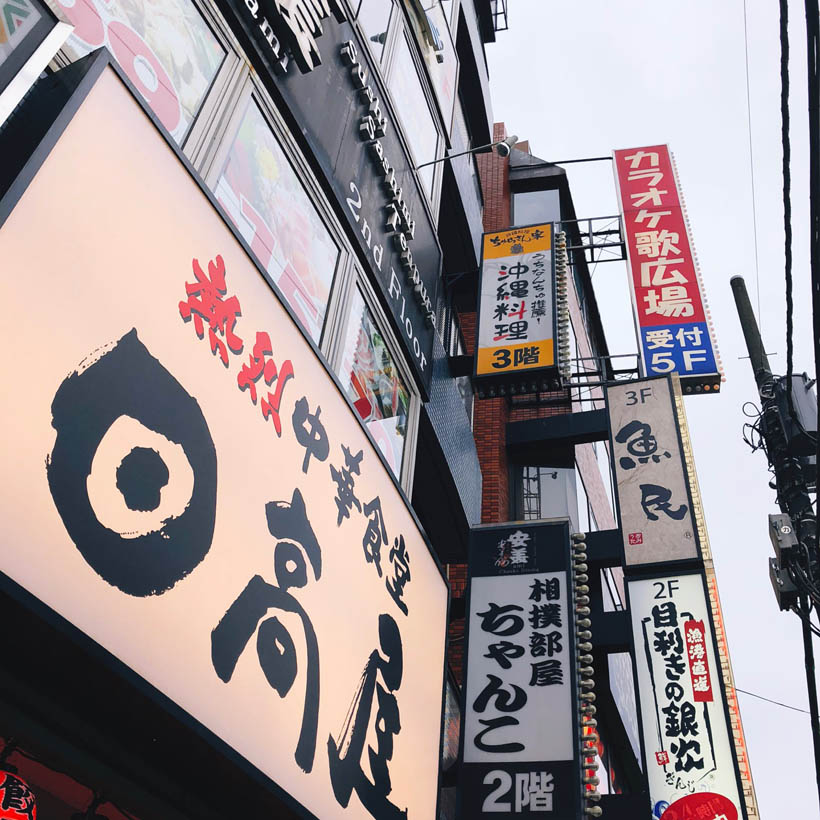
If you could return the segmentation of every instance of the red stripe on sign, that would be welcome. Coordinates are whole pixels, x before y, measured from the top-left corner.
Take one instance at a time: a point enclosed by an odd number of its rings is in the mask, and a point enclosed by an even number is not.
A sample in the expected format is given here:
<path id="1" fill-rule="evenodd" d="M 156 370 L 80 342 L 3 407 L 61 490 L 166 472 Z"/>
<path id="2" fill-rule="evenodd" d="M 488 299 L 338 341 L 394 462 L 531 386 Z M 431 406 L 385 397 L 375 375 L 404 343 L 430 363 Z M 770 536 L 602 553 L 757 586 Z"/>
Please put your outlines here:
<path id="1" fill-rule="evenodd" d="M 712 684 L 706 647 L 706 631 L 703 621 L 688 620 L 684 624 L 684 631 L 688 663 L 693 687 L 694 697 L 695 702 L 713 702 Z"/>

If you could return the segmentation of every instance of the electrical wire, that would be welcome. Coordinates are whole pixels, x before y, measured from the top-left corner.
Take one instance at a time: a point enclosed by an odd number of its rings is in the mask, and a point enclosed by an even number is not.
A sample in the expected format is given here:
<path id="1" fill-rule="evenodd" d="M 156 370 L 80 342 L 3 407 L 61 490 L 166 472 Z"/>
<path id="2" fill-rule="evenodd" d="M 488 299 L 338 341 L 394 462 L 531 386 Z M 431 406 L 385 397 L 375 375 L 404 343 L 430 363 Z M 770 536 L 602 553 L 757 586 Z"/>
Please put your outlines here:
<path id="1" fill-rule="evenodd" d="M 767 461 L 769 464 L 769 471 L 773 473 L 773 468 L 768 457 L 765 439 L 762 432 L 761 426 L 763 413 L 761 409 L 756 406 L 753 402 L 745 402 L 742 407 L 743 415 L 749 418 L 754 419 L 753 423 L 744 423 L 742 429 L 742 436 L 743 440 L 750 448 L 754 452 L 761 450 L 767 455 Z"/>
<path id="2" fill-rule="evenodd" d="M 807 714 L 811 713 L 807 710 L 792 706 L 742 689 L 736 686 L 734 691 L 742 693 L 779 706 L 789 709 Z"/>
<path id="3" fill-rule="evenodd" d="M 781 81 L 781 121 L 782 159 L 783 213 L 784 225 L 784 264 L 786 292 L 786 342 L 787 374 L 786 391 L 789 411 L 791 418 L 795 418 L 792 391 L 793 357 L 793 307 L 791 195 L 790 161 L 791 157 L 789 97 L 790 93 L 789 66 L 788 0 L 780 0 L 780 39 L 781 57 L 780 61 Z"/>
<path id="4" fill-rule="evenodd" d="M 757 320 L 762 336 L 762 320 L 760 306 L 759 263 L 757 229 L 756 197 L 753 151 L 749 64 L 747 13 L 747 7 L 746 0 L 744 0 L 743 6 L 745 69 L 747 112 L 747 118 L 749 141 L 750 176 L 752 200 L 753 242 L 754 251 L 757 309 Z"/>
<path id="5" fill-rule="evenodd" d="M 820 380 L 820 204 L 818 188 L 820 188 L 820 20 L 818 20 L 818 0 L 805 0 L 807 52 L 809 130 L 809 156 L 810 162 L 809 185 L 810 230 L 809 235 L 811 284 L 812 296 L 812 315 L 815 367 L 815 377 Z M 820 456 L 820 437 L 817 438 L 817 455 Z M 820 405 L 818 405 L 818 422 L 820 422 Z"/>

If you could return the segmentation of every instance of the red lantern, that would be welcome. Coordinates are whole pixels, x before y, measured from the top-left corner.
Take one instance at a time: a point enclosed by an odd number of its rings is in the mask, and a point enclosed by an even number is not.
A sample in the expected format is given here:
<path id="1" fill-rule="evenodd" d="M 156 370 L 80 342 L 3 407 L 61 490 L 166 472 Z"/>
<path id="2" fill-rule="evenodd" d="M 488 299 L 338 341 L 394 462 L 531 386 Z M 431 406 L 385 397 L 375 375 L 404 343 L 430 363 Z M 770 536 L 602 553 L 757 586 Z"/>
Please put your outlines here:
<path id="1" fill-rule="evenodd" d="M 35 796 L 26 783 L 17 775 L 4 771 L 0 771 L 0 820 L 36 820 L 37 814 Z"/>

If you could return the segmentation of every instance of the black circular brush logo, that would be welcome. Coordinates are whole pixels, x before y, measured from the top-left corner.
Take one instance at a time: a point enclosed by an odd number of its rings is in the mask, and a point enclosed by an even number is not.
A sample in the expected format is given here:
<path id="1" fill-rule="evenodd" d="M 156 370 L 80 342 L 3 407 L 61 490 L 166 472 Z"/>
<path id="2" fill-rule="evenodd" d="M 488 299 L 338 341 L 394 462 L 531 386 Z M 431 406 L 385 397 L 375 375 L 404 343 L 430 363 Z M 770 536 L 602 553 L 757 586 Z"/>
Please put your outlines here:
<path id="1" fill-rule="evenodd" d="M 52 424 L 58 434 L 47 467 L 50 491 L 68 533 L 88 564 L 107 582 L 136 597 L 163 593 L 192 571 L 208 553 L 212 542 L 216 507 L 217 461 L 213 441 L 198 403 L 149 352 L 133 329 L 90 365 L 69 375 L 61 384 L 52 403 Z"/>

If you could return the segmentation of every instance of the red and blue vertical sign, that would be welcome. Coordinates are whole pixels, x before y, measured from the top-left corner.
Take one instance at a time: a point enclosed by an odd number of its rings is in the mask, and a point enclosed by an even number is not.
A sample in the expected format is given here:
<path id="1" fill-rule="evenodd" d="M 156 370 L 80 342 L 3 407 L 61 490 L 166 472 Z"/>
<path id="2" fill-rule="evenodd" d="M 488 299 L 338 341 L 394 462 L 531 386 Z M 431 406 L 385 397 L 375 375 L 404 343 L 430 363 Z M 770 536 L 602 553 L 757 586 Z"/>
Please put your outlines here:
<path id="1" fill-rule="evenodd" d="M 630 269 L 633 300 L 640 342 L 644 375 L 653 376 L 674 372 L 679 375 L 685 393 L 719 392 L 722 369 L 703 292 L 673 160 L 667 144 L 614 151 L 614 163 Z"/>

